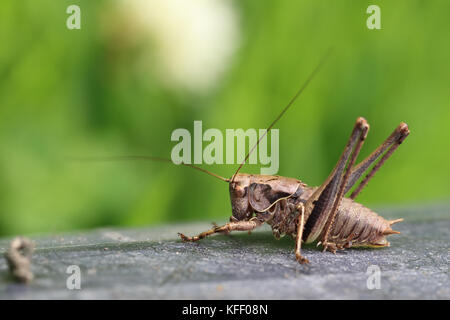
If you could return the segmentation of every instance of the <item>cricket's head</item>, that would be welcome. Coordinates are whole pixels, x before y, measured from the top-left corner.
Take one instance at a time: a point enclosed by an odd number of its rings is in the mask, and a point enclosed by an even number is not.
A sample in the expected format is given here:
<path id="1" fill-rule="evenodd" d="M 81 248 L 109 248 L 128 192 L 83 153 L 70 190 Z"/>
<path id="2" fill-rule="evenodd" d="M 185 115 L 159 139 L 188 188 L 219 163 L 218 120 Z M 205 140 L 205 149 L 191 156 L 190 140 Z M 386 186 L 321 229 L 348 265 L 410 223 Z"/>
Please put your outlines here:
<path id="1" fill-rule="evenodd" d="M 244 220 L 252 216 L 253 212 L 249 204 L 248 197 L 248 190 L 251 180 L 251 176 L 246 174 L 237 174 L 232 180 L 229 184 L 229 188 L 231 204 L 232 208 L 232 216 L 237 220 Z"/>
<path id="2" fill-rule="evenodd" d="M 296 179 L 277 176 L 264 175 L 236 174 L 229 184 L 230 197 L 232 208 L 232 215 L 235 220 L 247 220 L 252 217 L 254 212 L 264 212 L 269 210 L 279 201 L 294 196 L 299 196 L 303 191 L 304 184 L 300 181 Z"/>

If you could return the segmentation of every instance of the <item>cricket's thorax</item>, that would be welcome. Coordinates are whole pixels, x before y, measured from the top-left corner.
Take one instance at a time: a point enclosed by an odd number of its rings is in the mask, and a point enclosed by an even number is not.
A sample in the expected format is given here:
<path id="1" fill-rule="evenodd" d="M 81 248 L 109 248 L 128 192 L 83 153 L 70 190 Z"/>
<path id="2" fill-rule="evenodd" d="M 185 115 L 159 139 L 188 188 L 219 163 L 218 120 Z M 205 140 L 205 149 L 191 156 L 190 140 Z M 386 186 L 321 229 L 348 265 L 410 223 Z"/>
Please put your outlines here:
<path id="1" fill-rule="evenodd" d="M 256 175 L 238 174 L 230 185 L 230 193 L 234 220 L 248 220 L 254 217 L 269 224 L 275 237 L 279 238 L 285 235 L 289 235 L 295 238 L 297 233 L 298 218 L 300 214 L 299 205 L 305 204 L 316 188 L 310 187 L 296 179 L 277 176 Z M 393 224 L 366 207 L 348 198 L 343 198 L 339 207 L 333 224 L 330 233 L 329 241 L 335 243 L 338 247 L 363 246 L 390 246 L 385 236 L 396 232 L 389 227 Z M 324 230 L 319 230 L 312 236 L 306 229 L 310 227 L 305 220 L 304 241 L 308 243 L 316 241 Z"/>
<path id="2" fill-rule="evenodd" d="M 255 213 L 263 213 L 272 210 L 275 205 L 282 200 L 296 197 L 303 192 L 303 188 L 307 186 L 299 180 L 291 178 L 277 176 L 263 175 L 237 174 L 229 185 L 230 196 L 233 216 L 236 220 L 247 220 L 253 217 Z"/>

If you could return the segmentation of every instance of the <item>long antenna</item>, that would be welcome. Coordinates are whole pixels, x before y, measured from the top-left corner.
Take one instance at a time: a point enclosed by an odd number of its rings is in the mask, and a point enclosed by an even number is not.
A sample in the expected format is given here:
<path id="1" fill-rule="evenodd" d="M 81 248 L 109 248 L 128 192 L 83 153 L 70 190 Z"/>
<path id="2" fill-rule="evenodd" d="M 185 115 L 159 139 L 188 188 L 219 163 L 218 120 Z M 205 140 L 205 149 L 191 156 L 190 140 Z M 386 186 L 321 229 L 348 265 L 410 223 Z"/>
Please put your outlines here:
<path id="1" fill-rule="evenodd" d="M 324 64 L 330 54 L 332 50 L 330 47 L 319 63 L 313 71 L 306 80 L 302 86 L 293 97 L 277 117 L 269 126 L 262 136 L 261 136 L 257 142 L 250 150 L 242 163 L 241 163 L 231 180 L 232 183 L 235 177 L 244 165 L 248 159 L 250 155 L 256 148 L 262 140 L 277 122 L 284 114 L 296 100 L 305 89 Z"/>
<path id="2" fill-rule="evenodd" d="M 77 158 L 69 158 L 70 160 L 81 161 L 90 161 L 94 162 L 101 161 L 116 161 L 139 160 L 146 160 L 164 162 L 168 162 L 173 164 L 172 160 L 167 158 L 148 156 L 113 156 L 109 157 L 99 157 Z M 225 178 L 207 170 L 191 164 L 184 163 L 180 163 L 180 165 L 193 168 L 202 172 L 206 173 L 223 181 L 228 182 L 231 180 L 226 178 Z"/>

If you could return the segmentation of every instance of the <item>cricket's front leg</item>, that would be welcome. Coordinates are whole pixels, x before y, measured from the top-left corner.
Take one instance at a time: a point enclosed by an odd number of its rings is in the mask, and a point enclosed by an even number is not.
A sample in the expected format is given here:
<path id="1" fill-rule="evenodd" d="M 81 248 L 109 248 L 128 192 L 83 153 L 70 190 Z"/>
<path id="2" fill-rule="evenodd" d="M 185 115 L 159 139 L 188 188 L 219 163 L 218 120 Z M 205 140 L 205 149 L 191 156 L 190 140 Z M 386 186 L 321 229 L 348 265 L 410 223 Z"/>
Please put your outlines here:
<path id="1" fill-rule="evenodd" d="M 253 218 L 247 221 L 240 221 L 230 222 L 222 226 L 216 226 L 211 229 L 201 233 L 199 235 L 192 237 L 188 237 L 181 233 L 178 234 L 184 242 L 194 242 L 216 233 L 228 233 L 232 231 L 250 231 L 260 226 L 263 222 L 255 218 Z"/>

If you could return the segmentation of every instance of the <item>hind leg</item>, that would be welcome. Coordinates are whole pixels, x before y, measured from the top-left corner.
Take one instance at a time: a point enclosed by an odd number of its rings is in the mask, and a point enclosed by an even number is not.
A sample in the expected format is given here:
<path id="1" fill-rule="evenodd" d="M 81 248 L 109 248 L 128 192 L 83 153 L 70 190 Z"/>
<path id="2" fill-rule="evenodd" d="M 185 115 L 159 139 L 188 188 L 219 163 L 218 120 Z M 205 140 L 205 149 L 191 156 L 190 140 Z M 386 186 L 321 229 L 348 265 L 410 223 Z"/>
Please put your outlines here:
<path id="1" fill-rule="evenodd" d="M 373 176 L 410 133 L 407 123 L 401 123 L 387 139 L 365 159 L 352 168 L 348 182 L 346 186 L 345 193 L 346 193 L 350 190 L 369 167 L 381 157 L 381 158 L 353 192 L 350 196 L 351 199 L 355 199 Z"/>
<path id="2" fill-rule="evenodd" d="M 337 210 L 344 195 L 345 187 L 350 176 L 351 169 L 361 149 L 367 135 L 369 127 L 367 121 L 363 118 L 358 118 L 345 148 L 335 167 L 327 179 L 313 194 L 306 202 L 305 209 L 307 218 L 303 237 L 306 242 L 311 242 L 316 240 L 320 235 L 320 239 L 325 251 L 329 246 L 331 251 L 335 251 L 335 246 L 332 242 L 328 242 L 328 238 Z"/>
<path id="3" fill-rule="evenodd" d="M 344 181 L 345 186 L 341 186 L 340 189 L 344 188 L 343 195 L 344 195 L 353 187 L 356 182 L 372 164 L 376 162 L 374 166 L 353 192 L 350 197 L 351 199 L 355 199 L 373 176 L 410 133 L 409 129 L 406 123 L 401 123 L 387 139 L 365 159 L 355 166 L 351 168 L 350 173 L 348 173 L 349 169 L 347 169 L 346 177 L 348 175 L 347 181 Z M 324 249 L 334 253 L 338 250 L 350 247 L 351 245 L 352 236 L 349 237 L 344 244 L 339 242 L 338 244 L 328 240 L 328 238 L 333 222 L 331 218 L 327 223 L 326 227 L 321 235 L 321 241 L 323 241 Z M 399 220 L 394 220 L 393 223 L 403 220 Z M 389 230 L 390 233 L 395 231 Z"/>

